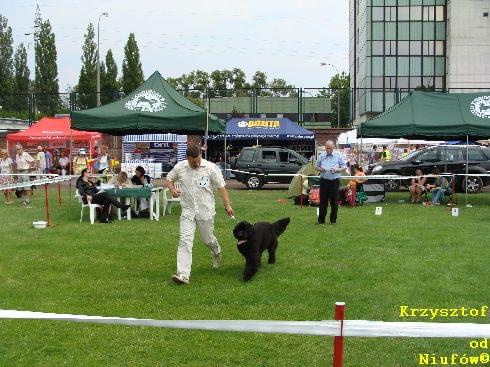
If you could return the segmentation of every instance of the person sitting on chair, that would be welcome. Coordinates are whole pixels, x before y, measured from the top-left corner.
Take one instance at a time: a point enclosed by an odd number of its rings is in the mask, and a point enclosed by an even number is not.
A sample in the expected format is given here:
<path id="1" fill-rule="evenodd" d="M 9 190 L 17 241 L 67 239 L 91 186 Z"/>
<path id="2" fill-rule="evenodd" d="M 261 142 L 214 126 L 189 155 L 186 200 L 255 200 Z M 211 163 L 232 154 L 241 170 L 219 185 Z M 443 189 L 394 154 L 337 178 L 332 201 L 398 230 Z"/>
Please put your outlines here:
<path id="1" fill-rule="evenodd" d="M 147 187 L 151 187 L 151 177 L 145 174 L 145 170 L 142 166 L 138 166 L 135 170 L 135 174 L 132 178 L 131 181 L 133 185 Z M 138 198 L 138 205 L 142 216 L 145 216 L 148 212 L 149 202 L 149 198 Z"/>
<path id="2" fill-rule="evenodd" d="M 126 172 L 122 171 L 116 175 L 111 178 L 108 183 L 108 185 L 112 185 L 117 188 L 128 188 L 133 187 L 133 183 L 129 180 L 128 175 Z"/>
<path id="3" fill-rule="evenodd" d="M 433 172 L 435 176 L 435 181 L 433 185 L 428 185 L 427 187 L 432 190 L 432 205 L 439 205 L 441 201 L 446 193 L 450 193 L 450 189 L 448 180 L 444 176 L 440 176 L 440 169 L 436 168 Z"/>
<path id="4" fill-rule="evenodd" d="M 424 193 L 426 189 L 425 187 L 426 179 L 425 177 L 422 177 L 422 173 L 421 169 L 417 168 L 415 172 L 415 176 L 417 176 L 417 178 L 412 178 L 410 188 L 409 187 L 411 198 L 411 202 L 412 204 L 420 202 L 422 193 Z"/>
<path id="5" fill-rule="evenodd" d="M 86 168 L 82 170 L 80 177 L 77 180 L 76 185 L 78 192 L 83 198 L 84 203 L 87 203 L 89 201 L 94 204 L 98 204 L 103 206 L 101 214 L 99 220 L 102 223 L 110 223 L 108 218 L 110 205 L 114 205 L 114 206 L 123 210 L 127 210 L 129 207 L 129 205 L 123 204 L 113 197 L 107 194 L 105 191 L 97 189 L 95 185 L 90 179 L 88 173 L 88 169 Z"/>
<path id="6" fill-rule="evenodd" d="M 358 185 L 361 185 L 367 180 L 358 178 L 360 179 L 351 179 L 346 187 L 340 189 L 339 195 L 341 199 L 344 203 L 348 203 L 347 202 L 353 206 L 355 203 L 355 197 Z M 353 165 L 354 176 L 358 176 L 361 177 L 366 175 L 362 170 L 358 164 Z"/>

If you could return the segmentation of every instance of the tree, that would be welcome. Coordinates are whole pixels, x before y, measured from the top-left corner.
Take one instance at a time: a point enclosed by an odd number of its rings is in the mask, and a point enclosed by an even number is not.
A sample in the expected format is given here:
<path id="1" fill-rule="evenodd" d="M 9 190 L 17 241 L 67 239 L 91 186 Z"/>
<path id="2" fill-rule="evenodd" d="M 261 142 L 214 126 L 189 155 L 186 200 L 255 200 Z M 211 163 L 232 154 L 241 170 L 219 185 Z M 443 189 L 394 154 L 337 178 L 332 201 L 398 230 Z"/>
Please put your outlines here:
<path id="1" fill-rule="evenodd" d="M 27 63 L 27 52 L 25 46 L 21 42 L 16 51 L 14 58 L 14 68 L 15 72 L 14 77 L 14 92 L 16 95 L 13 101 L 13 110 L 18 112 L 27 111 L 28 109 L 29 79 L 30 72 Z"/>
<path id="2" fill-rule="evenodd" d="M 118 99 L 118 95 L 119 87 L 117 80 L 117 76 L 118 70 L 110 48 L 107 52 L 105 59 L 105 66 L 103 62 L 101 64 L 101 103 L 105 104 L 109 103 Z M 104 74 L 102 74 L 102 68 L 104 65 Z"/>
<path id="3" fill-rule="evenodd" d="M 349 108 L 350 104 L 349 88 L 350 88 L 350 75 L 343 72 L 341 75 L 337 74 L 332 77 L 329 84 L 329 90 L 328 95 L 331 100 L 332 106 L 332 111 L 335 116 L 334 120 L 337 127 L 343 126 L 347 126 L 349 120 L 350 112 Z M 340 112 L 340 126 L 337 126 L 337 117 L 338 111 L 337 106 L 339 106 Z M 339 104 L 337 104 L 337 99 L 339 96 Z"/>
<path id="4" fill-rule="evenodd" d="M 287 96 L 297 96 L 297 92 L 293 85 L 287 84 L 287 82 L 283 79 L 277 79 L 275 77 L 269 85 L 270 86 L 272 95 L 276 97 Z"/>
<path id="5" fill-rule="evenodd" d="M 267 77 L 266 73 L 260 71 L 256 71 L 256 72 L 252 78 L 253 82 L 252 87 L 257 90 L 257 95 L 262 96 L 269 96 L 273 95 L 268 91 L 264 89 L 268 88 Z"/>
<path id="6" fill-rule="evenodd" d="M 13 73 L 13 62 L 12 58 L 13 50 L 12 28 L 8 26 L 8 19 L 0 14 L 0 103 L 1 109 L 8 110 L 12 107 L 12 99 Z"/>
<path id="7" fill-rule="evenodd" d="M 37 106 L 42 115 L 54 115 L 60 105 L 59 98 L 59 90 L 57 64 L 57 54 L 55 40 L 55 35 L 53 34 L 49 20 L 42 22 L 39 31 L 35 50 L 36 56 L 35 83 L 35 87 Z"/>
<path id="8" fill-rule="evenodd" d="M 227 74 L 219 70 L 214 70 L 210 75 L 212 91 L 211 96 L 225 96 L 226 94 L 227 82 L 226 78 Z"/>
<path id="9" fill-rule="evenodd" d="M 97 59 L 97 46 L 94 40 L 95 38 L 94 26 L 90 23 L 87 28 L 87 31 L 84 36 L 85 41 L 82 47 L 82 57 L 81 55 L 82 66 L 80 71 L 79 80 L 77 88 L 77 104 L 80 109 L 86 109 L 96 107 L 96 81 Z"/>
<path id="10" fill-rule="evenodd" d="M 122 69 L 122 88 L 125 94 L 128 95 L 141 85 L 144 81 L 144 79 L 141 62 L 140 61 L 139 51 L 135 37 L 134 33 L 130 33 L 128 40 L 124 48 L 125 57 L 123 62 Z"/>

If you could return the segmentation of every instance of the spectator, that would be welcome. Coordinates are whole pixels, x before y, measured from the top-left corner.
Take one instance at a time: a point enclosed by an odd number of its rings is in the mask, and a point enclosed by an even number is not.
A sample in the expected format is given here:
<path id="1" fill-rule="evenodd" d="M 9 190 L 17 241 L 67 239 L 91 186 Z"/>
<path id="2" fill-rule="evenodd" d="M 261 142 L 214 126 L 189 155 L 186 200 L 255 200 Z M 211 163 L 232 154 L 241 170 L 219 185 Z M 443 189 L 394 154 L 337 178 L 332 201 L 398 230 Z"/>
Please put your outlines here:
<path id="1" fill-rule="evenodd" d="M 123 171 L 122 171 L 115 175 L 109 180 L 108 184 L 113 186 L 117 188 L 126 188 L 131 187 L 134 185 L 132 183 L 129 179 L 127 173 Z"/>
<path id="2" fill-rule="evenodd" d="M 346 187 L 341 188 L 339 194 L 341 201 L 344 203 L 349 201 L 348 199 L 349 197 L 355 200 L 355 194 L 357 191 L 358 185 L 362 185 L 367 180 L 359 178 L 360 179 L 351 179 Z M 362 170 L 359 165 L 353 165 L 354 176 L 362 177 L 366 175 Z M 352 206 L 356 202 L 351 202 Z"/>
<path id="3" fill-rule="evenodd" d="M 26 152 L 23 151 L 22 145 L 18 144 L 16 147 L 16 169 L 17 173 L 22 174 L 18 178 L 18 183 L 25 183 L 30 181 L 29 173 L 31 169 L 36 167 L 36 163 L 35 159 Z M 21 194 L 22 199 L 22 203 L 26 208 L 30 208 L 30 198 L 32 195 L 32 190 L 30 186 L 26 186 L 18 190 Z"/>
<path id="4" fill-rule="evenodd" d="M 86 156 L 86 150 L 82 147 L 79 151 L 78 155 L 73 159 L 73 163 L 74 173 L 76 175 L 80 175 L 83 170 L 88 168 L 88 160 Z"/>
<path id="5" fill-rule="evenodd" d="M 440 176 L 440 169 L 436 168 L 433 172 L 435 176 L 435 181 L 433 185 L 427 185 L 432 191 L 432 205 L 440 205 L 441 200 L 444 198 L 444 194 L 450 192 L 449 183 L 447 179 L 443 176 Z"/>
<path id="6" fill-rule="evenodd" d="M 66 155 L 66 153 L 67 152 L 63 151 L 61 152 L 61 156 L 59 160 L 59 165 L 61 169 L 61 173 L 62 175 L 66 175 L 70 172 L 69 168 L 70 160 Z"/>
<path id="7" fill-rule="evenodd" d="M 387 162 L 391 161 L 391 152 L 387 146 L 385 144 L 383 147 L 383 150 L 381 154 L 381 160 L 385 162 Z"/>
<path id="8" fill-rule="evenodd" d="M 45 173 L 47 165 L 46 164 L 46 158 L 45 154 L 43 150 L 44 149 L 42 146 L 38 146 L 37 148 L 38 152 L 36 155 L 36 173 L 40 173 L 41 174 Z"/>
<path id="9" fill-rule="evenodd" d="M 411 180 L 411 184 L 409 188 L 411 197 L 411 202 L 412 204 L 420 202 L 422 193 L 426 190 L 425 184 L 426 182 L 426 178 L 422 177 L 422 173 L 421 169 L 417 168 L 415 172 L 415 176 L 417 176 L 417 178 L 412 178 Z"/>
<path id="10" fill-rule="evenodd" d="M 0 177 L 0 185 L 14 184 L 15 182 L 12 175 L 13 171 L 13 163 L 12 159 L 8 156 L 8 152 L 5 148 L 0 151 L 0 173 L 2 174 Z M 13 189 L 4 189 L 3 191 L 5 198 L 4 204 L 9 205 L 14 203 L 13 198 Z"/>
<path id="11" fill-rule="evenodd" d="M 109 155 L 108 156 L 107 147 L 105 146 L 101 146 L 100 149 L 100 153 L 96 159 L 95 158 L 94 166 L 96 166 L 96 172 L 100 174 L 101 174 L 105 173 L 111 169 L 111 159 Z"/>
<path id="12" fill-rule="evenodd" d="M 86 168 L 81 171 L 80 177 L 77 180 L 76 185 L 78 192 L 82 197 L 84 202 L 90 201 L 94 204 L 99 204 L 103 206 L 100 217 L 99 219 L 100 223 L 110 223 L 108 216 L 109 214 L 109 209 L 111 204 L 118 208 L 120 208 L 123 210 L 127 210 L 131 205 L 123 204 L 102 190 L 97 189 L 94 183 L 90 180 L 87 168 Z"/>
<path id="13" fill-rule="evenodd" d="M 373 145 L 371 151 L 369 151 L 368 156 L 369 165 L 376 163 L 378 161 L 378 157 L 377 146 L 375 145 Z"/>
<path id="14" fill-rule="evenodd" d="M 132 178 L 131 181 L 133 185 L 141 186 L 146 187 L 151 186 L 151 180 L 150 176 L 146 175 L 145 172 L 144 168 L 142 166 L 138 166 L 135 170 L 135 174 Z M 151 199 L 145 198 L 139 198 L 138 200 L 139 210 L 142 212 L 144 217 L 145 212 L 148 212 L 149 204 L 149 200 Z"/>
<path id="15" fill-rule="evenodd" d="M 52 155 L 50 151 L 44 147 L 43 149 L 45 156 L 45 160 L 46 164 L 45 173 L 49 174 L 51 171 L 53 164 L 52 159 Z"/>

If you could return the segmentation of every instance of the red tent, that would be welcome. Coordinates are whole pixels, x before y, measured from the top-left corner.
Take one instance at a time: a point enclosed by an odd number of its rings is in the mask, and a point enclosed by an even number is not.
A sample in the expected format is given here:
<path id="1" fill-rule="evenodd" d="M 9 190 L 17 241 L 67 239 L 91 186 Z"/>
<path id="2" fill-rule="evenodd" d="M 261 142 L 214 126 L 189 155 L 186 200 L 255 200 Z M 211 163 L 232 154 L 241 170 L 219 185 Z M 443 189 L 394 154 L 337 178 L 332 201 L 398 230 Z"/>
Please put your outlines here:
<path id="1" fill-rule="evenodd" d="M 71 124 L 70 117 L 53 118 L 51 117 L 44 117 L 25 131 L 9 134 L 7 136 L 7 141 L 10 143 L 25 142 L 57 142 L 74 140 L 72 141 L 85 141 L 90 142 L 93 140 L 101 140 L 101 134 L 96 132 L 89 132 L 73 130 L 70 128 Z"/>

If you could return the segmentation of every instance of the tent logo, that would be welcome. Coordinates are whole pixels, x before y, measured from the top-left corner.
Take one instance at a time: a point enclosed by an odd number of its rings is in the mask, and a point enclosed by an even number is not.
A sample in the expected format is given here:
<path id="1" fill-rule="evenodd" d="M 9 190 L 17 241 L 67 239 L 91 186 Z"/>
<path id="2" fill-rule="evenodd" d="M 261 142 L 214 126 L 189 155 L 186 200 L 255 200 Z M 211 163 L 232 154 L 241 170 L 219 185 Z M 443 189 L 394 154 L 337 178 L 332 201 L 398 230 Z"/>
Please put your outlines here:
<path id="1" fill-rule="evenodd" d="M 280 128 L 280 121 L 278 120 L 251 120 L 247 121 L 240 121 L 237 123 L 239 127 L 244 128 L 248 128 L 250 129 L 255 128 L 276 129 Z"/>
<path id="2" fill-rule="evenodd" d="M 165 98 L 158 93 L 153 90 L 149 89 L 141 92 L 137 94 L 130 100 L 125 104 L 125 108 L 129 110 L 135 111 L 150 112 L 157 112 L 162 110 L 166 108 L 166 103 Z"/>
<path id="3" fill-rule="evenodd" d="M 471 113 L 472 113 L 478 117 L 483 118 L 490 118 L 490 96 L 482 96 L 476 98 L 471 102 L 470 109 Z"/>

